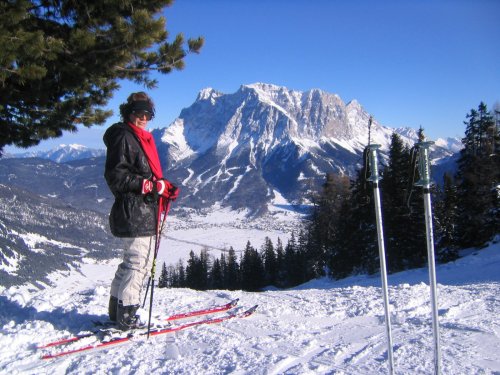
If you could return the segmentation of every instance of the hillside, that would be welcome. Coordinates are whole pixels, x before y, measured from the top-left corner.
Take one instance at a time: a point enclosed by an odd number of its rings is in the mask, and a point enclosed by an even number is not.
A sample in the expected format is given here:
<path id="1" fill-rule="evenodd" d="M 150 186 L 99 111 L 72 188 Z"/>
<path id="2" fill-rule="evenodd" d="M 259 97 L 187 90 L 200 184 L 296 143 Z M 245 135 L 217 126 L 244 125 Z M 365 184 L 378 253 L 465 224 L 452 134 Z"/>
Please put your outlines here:
<path id="1" fill-rule="evenodd" d="M 170 335 L 139 339 L 124 345 L 61 358 L 57 360 L 40 360 L 40 354 L 56 350 L 35 350 L 36 345 L 91 329 L 93 319 L 105 319 L 109 286 L 116 262 L 104 263 L 86 259 L 81 271 L 56 273 L 51 276 L 54 286 L 39 292 L 30 285 L 0 289 L 0 373 L 50 373 L 221 374 L 387 374 L 387 345 L 379 277 L 354 277 L 337 282 L 325 279 L 315 280 L 292 290 L 274 290 L 258 293 L 248 293 L 237 291 L 212 291 L 200 292 L 187 289 L 155 289 L 154 315 L 159 317 L 226 302 L 233 298 L 240 298 L 240 306 L 259 305 L 255 314 L 248 318 L 192 328 Z M 500 262 L 500 247 L 498 243 L 485 250 L 474 251 L 458 261 L 437 267 L 439 315 L 443 374 L 497 374 L 500 370 L 500 329 L 498 322 L 500 279 L 498 269 Z M 406 374 L 433 374 L 433 358 L 430 301 L 426 269 L 418 269 L 389 276 L 395 372 Z M 66 348 L 76 348 L 76 342 Z"/>
<path id="2" fill-rule="evenodd" d="M 48 281 L 47 276 L 57 270 L 68 270 L 73 267 L 78 267 L 84 257 L 95 259 L 108 259 L 116 255 L 120 244 L 109 232 L 107 221 L 107 216 L 96 212 L 74 208 L 54 198 L 38 196 L 27 191 L 0 184 L 0 263 L 0 285 L 7 286 L 23 284 L 27 282 L 32 283 L 37 286 L 45 285 Z"/>

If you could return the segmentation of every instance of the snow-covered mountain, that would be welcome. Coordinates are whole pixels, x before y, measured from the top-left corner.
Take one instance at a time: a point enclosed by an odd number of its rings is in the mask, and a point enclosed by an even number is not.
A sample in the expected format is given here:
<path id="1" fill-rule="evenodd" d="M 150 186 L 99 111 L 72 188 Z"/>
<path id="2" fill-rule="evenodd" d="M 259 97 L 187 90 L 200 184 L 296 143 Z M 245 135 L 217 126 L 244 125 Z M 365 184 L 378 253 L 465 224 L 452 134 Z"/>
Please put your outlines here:
<path id="1" fill-rule="evenodd" d="M 375 118 L 369 130 L 369 115 L 355 99 L 346 105 L 339 96 L 316 89 L 304 92 L 264 83 L 242 85 L 236 93 L 224 94 L 210 88 L 202 90 L 193 104 L 182 111 L 178 118 L 167 128 L 153 130 L 168 177 L 183 186 L 184 196 L 191 205 L 201 207 L 210 206 L 217 202 L 234 209 L 249 208 L 256 213 L 265 211 L 266 207 L 279 193 L 290 202 L 300 203 L 318 186 L 323 183 L 326 172 L 336 172 L 353 175 L 360 165 L 362 152 L 368 141 L 370 130 L 370 142 L 380 144 L 382 152 L 387 150 L 394 129 L 381 125 Z M 417 137 L 416 130 L 409 128 L 395 129 L 406 143 L 412 146 Z M 451 155 L 448 149 L 438 146 L 439 158 Z"/>
<path id="2" fill-rule="evenodd" d="M 356 100 L 346 103 L 337 95 L 315 89 L 303 92 L 265 83 L 242 85 L 234 94 L 223 94 L 211 88 L 201 90 L 197 98 L 191 106 L 182 110 L 178 118 L 167 127 L 151 130 L 156 140 L 166 177 L 181 187 L 180 206 L 195 208 L 204 208 L 218 206 L 247 210 L 254 216 L 268 211 L 269 205 L 278 200 L 294 204 L 304 203 L 324 182 L 326 173 L 337 172 L 353 176 L 362 163 L 362 152 L 368 141 L 381 145 L 381 160 L 388 149 L 392 132 L 400 133 L 402 140 L 412 147 L 417 138 L 417 130 L 410 128 L 391 128 L 381 125 L 375 118 L 369 130 L 368 124 L 370 116 Z M 110 204 L 108 190 L 102 177 L 105 151 L 74 145 L 62 146 L 48 152 L 22 155 L 49 159 L 59 165 L 51 166 L 40 160 L 23 162 L 18 158 L 0 162 L 0 183 L 13 183 L 41 193 L 70 199 L 72 205 L 92 199 L 97 210 L 108 211 Z M 455 160 L 451 157 L 459 148 L 460 140 L 437 140 L 430 156 L 441 165 L 434 177 L 441 182 L 441 172 L 454 170 Z"/>
<path id="3" fill-rule="evenodd" d="M 81 208 L 74 208 L 59 199 L 40 196 L 14 186 L 7 186 L 0 183 L 0 285 L 7 287 L 13 285 L 18 285 L 28 282 L 38 286 L 48 283 L 47 275 L 58 270 L 67 270 L 71 267 L 78 267 L 84 257 L 95 259 L 107 259 L 116 255 L 114 250 L 120 248 L 121 242 L 112 236 L 109 231 L 107 215 Z"/>
<path id="4" fill-rule="evenodd" d="M 5 157 L 12 158 L 37 158 L 48 159 L 53 161 L 59 163 L 97 157 L 105 155 L 105 149 L 95 149 L 89 148 L 83 145 L 75 144 L 65 145 L 67 144 L 62 144 L 57 147 L 47 151 L 28 152 L 15 154 L 6 154 Z"/>
<path id="5" fill-rule="evenodd" d="M 105 157 L 97 157 L 77 160 L 64 163 L 58 163 L 47 159 L 35 158 L 24 158 L 0 159 L 0 184 L 4 184 L 15 189 L 19 188 L 31 192 L 35 195 L 39 195 L 49 198 L 56 198 L 70 207 L 97 211 L 108 214 L 113 201 L 113 197 L 103 177 Z"/>

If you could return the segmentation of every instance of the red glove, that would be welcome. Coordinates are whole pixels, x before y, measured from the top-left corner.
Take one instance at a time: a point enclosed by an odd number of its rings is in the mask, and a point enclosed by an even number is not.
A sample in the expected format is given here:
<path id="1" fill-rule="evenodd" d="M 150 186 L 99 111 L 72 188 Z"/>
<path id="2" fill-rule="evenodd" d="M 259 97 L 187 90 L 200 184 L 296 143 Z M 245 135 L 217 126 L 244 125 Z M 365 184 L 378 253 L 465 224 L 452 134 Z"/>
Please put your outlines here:
<path id="1" fill-rule="evenodd" d="M 154 192 L 155 185 L 153 181 L 145 179 L 144 179 L 142 184 L 142 188 L 141 193 L 144 195 L 146 195 Z M 155 190 L 158 191 L 158 189 Z"/>
<path id="2" fill-rule="evenodd" d="M 168 189 L 169 196 L 168 198 L 173 201 L 175 201 L 177 198 L 180 192 L 180 189 L 176 186 L 172 184 L 170 184 L 171 186 L 169 190 Z"/>
<path id="3" fill-rule="evenodd" d="M 168 181 L 169 180 L 163 179 L 155 181 L 144 179 L 142 186 L 142 194 L 146 195 L 157 192 L 156 193 L 168 199 L 174 200 L 178 197 L 179 193 L 179 189 Z"/>
<path id="4" fill-rule="evenodd" d="M 166 179 L 162 179 L 157 181 L 158 185 L 158 193 L 167 199 L 174 201 L 176 200 L 178 196 L 180 191 L 178 187 L 177 187 L 167 180 Z"/>

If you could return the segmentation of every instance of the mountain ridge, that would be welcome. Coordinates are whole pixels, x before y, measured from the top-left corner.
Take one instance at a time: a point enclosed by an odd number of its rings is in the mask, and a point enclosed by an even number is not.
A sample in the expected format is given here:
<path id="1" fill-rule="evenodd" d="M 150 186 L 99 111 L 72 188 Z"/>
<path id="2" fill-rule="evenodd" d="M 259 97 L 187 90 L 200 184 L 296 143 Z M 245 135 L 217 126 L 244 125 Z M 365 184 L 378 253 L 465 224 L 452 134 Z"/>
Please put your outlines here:
<path id="1" fill-rule="evenodd" d="M 235 209 L 249 208 L 244 195 L 249 192 L 260 192 L 259 197 L 264 202 L 258 204 L 255 211 L 260 213 L 274 196 L 274 191 L 278 191 L 289 201 L 297 204 L 304 203 L 308 195 L 322 183 L 327 172 L 336 172 L 353 176 L 361 164 L 361 156 L 368 139 L 368 131 L 372 143 L 380 144 L 383 151 L 388 149 L 393 129 L 383 126 L 375 118 L 368 130 L 370 114 L 355 99 L 346 104 L 338 95 L 315 89 L 303 92 L 272 84 L 256 83 L 242 86 L 234 93 L 224 94 L 211 88 L 201 90 L 192 106 L 183 109 L 178 117 L 166 128 L 153 130 L 164 166 L 171 178 L 182 183 L 186 197 L 197 207 L 204 207 L 217 202 Z M 399 132 L 404 142 L 410 145 L 418 139 L 416 130 L 409 128 L 400 128 Z M 452 155 L 445 148 L 437 146 L 433 149 L 440 154 L 439 158 Z"/>
<path id="2" fill-rule="evenodd" d="M 225 94 L 212 88 L 201 89 L 191 106 L 184 108 L 173 122 L 166 127 L 152 129 L 166 177 L 181 187 L 181 204 L 194 208 L 207 208 L 219 204 L 236 210 L 247 209 L 254 214 L 263 214 L 278 192 L 291 204 L 307 203 L 308 196 L 323 183 L 326 173 L 333 172 L 354 176 L 362 161 L 362 154 L 370 136 L 370 142 L 381 144 L 381 160 L 385 158 L 393 131 L 397 132 L 407 145 L 413 145 L 417 137 L 417 130 L 409 128 L 391 128 L 384 126 L 374 119 L 368 130 L 370 115 L 356 99 L 346 103 L 339 96 L 319 89 L 300 91 L 272 84 L 255 83 L 241 86 L 236 92 Z M 102 177 L 104 150 L 99 150 L 98 157 L 82 159 L 86 152 L 97 151 L 71 145 L 47 153 L 45 157 L 68 166 L 60 169 L 64 176 L 56 178 L 43 170 L 51 170 L 33 162 L 28 170 L 17 163 L 13 166 L 0 165 L 18 184 L 29 184 L 30 169 L 44 178 L 40 191 L 57 196 L 92 198 L 102 197 L 92 206 L 100 211 L 108 208 L 110 198 Z M 434 160 L 441 161 L 453 160 L 452 155 L 458 148 L 459 141 L 450 139 L 436 142 L 431 154 Z M 56 190 L 59 183 L 64 191 L 48 193 L 51 189 Z M 71 173 L 78 173 L 78 177 L 72 178 Z M 73 160 L 65 163 L 57 160 Z M 9 182 L 11 177 L 0 181 Z"/>

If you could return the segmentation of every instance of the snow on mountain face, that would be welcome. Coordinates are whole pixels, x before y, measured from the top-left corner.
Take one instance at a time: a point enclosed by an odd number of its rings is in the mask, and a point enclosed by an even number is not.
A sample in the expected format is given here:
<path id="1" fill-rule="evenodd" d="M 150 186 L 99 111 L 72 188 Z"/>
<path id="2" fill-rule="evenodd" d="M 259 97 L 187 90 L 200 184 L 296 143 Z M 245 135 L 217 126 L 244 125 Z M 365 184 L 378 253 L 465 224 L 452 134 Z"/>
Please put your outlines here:
<path id="1" fill-rule="evenodd" d="M 96 259 L 106 259 L 115 255 L 114 249 L 119 248 L 121 242 L 110 235 L 107 223 L 107 215 L 88 210 L 75 208 L 57 198 L 53 199 L 35 194 L 14 186 L 8 186 L 0 183 L 0 252 L 0 285 L 7 287 L 18 285 L 28 282 L 38 285 L 48 282 L 47 275 L 58 270 L 68 270 L 70 265 L 77 265 L 84 256 Z"/>
<path id="2" fill-rule="evenodd" d="M 182 186 L 184 199 L 195 207 L 204 207 L 219 203 L 234 209 L 249 208 L 256 213 L 262 212 L 278 190 L 288 201 L 296 203 L 302 202 L 307 193 L 322 183 L 326 172 L 335 172 L 353 175 L 361 162 L 361 154 L 368 141 L 368 124 L 370 116 L 355 99 L 346 105 L 339 96 L 316 89 L 303 92 L 265 83 L 242 85 L 236 93 L 224 94 L 210 88 L 202 90 L 193 104 L 182 111 L 179 117 L 167 128 L 153 131 L 168 177 Z M 371 142 L 381 144 L 383 150 L 387 150 L 393 129 L 385 127 L 374 120 L 371 129 Z M 415 132 L 409 129 L 401 129 L 403 140 L 409 144 L 414 144 Z"/>
<path id="3" fill-rule="evenodd" d="M 178 118 L 166 128 L 152 130 L 167 177 L 181 187 L 181 205 L 193 208 L 213 207 L 218 205 L 235 209 L 249 209 L 252 215 L 266 213 L 277 193 L 291 204 L 307 202 L 307 198 L 324 182 L 325 174 L 330 172 L 346 174 L 353 176 L 362 163 L 362 151 L 369 141 L 381 145 L 382 159 L 389 146 L 392 133 L 396 131 L 407 145 L 412 146 L 417 138 L 416 130 L 409 128 L 394 129 L 381 125 L 375 118 L 369 130 L 368 126 L 370 116 L 356 100 L 346 103 L 337 95 L 314 89 L 304 92 L 270 84 L 258 83 L 242 86 L 235 93 L 224 94 L 211 88 L 201 90 L 195 102 L 189 107 L 182 110 Z M 63 163 L 82 159 L 82 168 L 89 157 L 104 156 L 105 150 L 93 150 L 77 145 L 61 146 L 45 153 L 15 155 L 19 157 L 40 157 Z M 431 153 L 432 159 L 440 161 L 440 171 L 453 171 L 455 161 L 449 156 L 461 145 L 459 140 L 448 139 L 444 141 L 438 140 Z M 93 176 L 88 185 L 98 184 L 98 190 L 108 191 L 100 172 Z M 26 183 L 39 185 L 30 180 Z M 436 182 L 441 179 L 436 173 Z"/>
<path id="4" fill-rule="evenodd" d="M 435 141 L 436 145 L 449 150 L 450 151 L 454 153 L 458 153 L 463 147 L 463 146 L 460 140 L 456 138 L 451 138 L 449 137 L 445 139 L 440 138 Z"/>
<path id="5" fill-rule="evenodd" d="M 58 163 L 61 163 L 78 160 L 95 157 L 103 156 L 106 152 L 104 150 L 96 149 L 92 149 L 82 145 L 76 144 L 64 145 L 66 144 L 62 144 L 57 147 L 48 151 L 28 152 L 19 154 L 9 155 L 11 157 L 21 158 L 34 157 L 51 160 Z"/>

